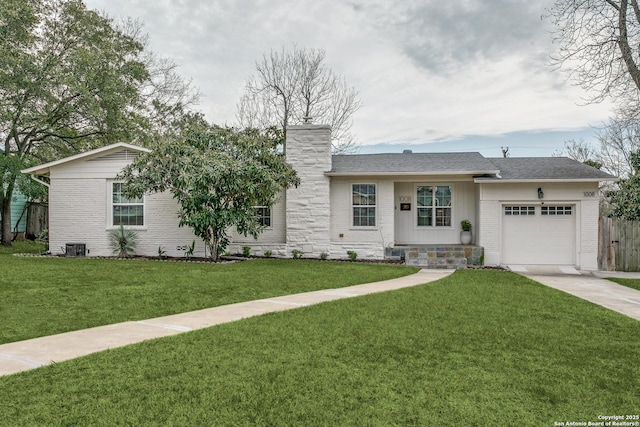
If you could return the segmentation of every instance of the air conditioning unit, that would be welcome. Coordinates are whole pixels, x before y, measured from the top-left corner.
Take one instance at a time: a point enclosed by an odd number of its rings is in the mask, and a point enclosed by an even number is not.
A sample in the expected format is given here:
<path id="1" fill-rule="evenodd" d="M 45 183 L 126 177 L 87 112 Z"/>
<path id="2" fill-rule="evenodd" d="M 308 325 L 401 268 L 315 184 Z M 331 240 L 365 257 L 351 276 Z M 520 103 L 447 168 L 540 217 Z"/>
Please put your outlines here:
<path id="1" fill-rule="evenodd" d="M 71 258 L 80 257 L 85 257 L 86 255 L 86 244 L 84 243 L 66 243 L 66 246 L 65 257 L 73 257 Z"/>

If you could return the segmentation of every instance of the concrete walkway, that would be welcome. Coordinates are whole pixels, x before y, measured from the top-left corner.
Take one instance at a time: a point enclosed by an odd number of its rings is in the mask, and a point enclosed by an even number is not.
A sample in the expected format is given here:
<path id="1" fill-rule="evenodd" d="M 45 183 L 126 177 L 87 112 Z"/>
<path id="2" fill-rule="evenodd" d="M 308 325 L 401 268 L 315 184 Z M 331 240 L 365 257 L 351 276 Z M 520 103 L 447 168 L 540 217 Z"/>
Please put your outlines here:
<path id="1" fill-rule="evenodd" d="M 640 279 L 640 273 L 602 272 L 591 272 L 577 271 L 569 267 L 518 266 L 521 268 L 512 268 L 513 271 L 530 278 L 538 282 L 586 300 L 640 321 L 640 291 L 620 285 L 605 279 L 607 277 L 619 277 Z"/>
<path id="2" fill-rule="evenodd" d="M 424 270 L 412 275 L 390 280 L 335 289 L 323 290 L 239 303 L 140 321 L 133 321 L 109 325 L 0 345 L 0 376 L 31 369 L 83 356 L 100 351 L 199 329 L 271 312 L 282 311 L 329 301 L 359 296 L 408 287 L 430 282 L 451 274 L 454 270 Z"/>

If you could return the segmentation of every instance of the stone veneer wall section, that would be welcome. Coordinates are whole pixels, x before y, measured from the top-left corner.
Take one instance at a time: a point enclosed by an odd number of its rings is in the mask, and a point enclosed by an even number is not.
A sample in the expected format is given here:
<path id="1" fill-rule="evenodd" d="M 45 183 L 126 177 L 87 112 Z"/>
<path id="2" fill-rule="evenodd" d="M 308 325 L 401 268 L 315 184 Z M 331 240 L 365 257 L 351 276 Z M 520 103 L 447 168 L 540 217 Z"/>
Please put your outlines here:
<path id="1" fill-rule="evenodd" d="M 386 258 L 393 260 L 405 260 L 406 265 L 440 269 L 454 269 L 474 265 L 483 265 L 484 257 L 484 250 L 482 247 L 473 245 L 423 245 L 412 247 L 398 247 L 386 249 Z"/>
<path id="2" fill-rule="evenodd" d="M 304 256 L 317 257 L 324 252 L 329 254 L 330 246 L 330 180 L 324 173 L 331 169 L 331 134 L 330 127 L 326 125 L 303 125 L 289 127 L 287 131 L 286 146 L 287 161 L 297 172 L 301 182 L 298 187 L 287 190 L 286 199 L 286 222 L 287 226 L 286 239 L 289 255 L 293 249 L 303 250 Z"/>

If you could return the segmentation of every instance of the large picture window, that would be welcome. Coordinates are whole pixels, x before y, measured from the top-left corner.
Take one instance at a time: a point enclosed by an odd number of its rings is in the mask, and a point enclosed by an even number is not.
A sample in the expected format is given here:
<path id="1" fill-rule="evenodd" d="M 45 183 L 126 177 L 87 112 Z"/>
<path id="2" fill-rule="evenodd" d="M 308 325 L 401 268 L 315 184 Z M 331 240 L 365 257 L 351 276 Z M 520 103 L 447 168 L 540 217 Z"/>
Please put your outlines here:
<path id="1" fill-rule="evenodd" d="M 424 227 L 450 227 L 452 216 L 452 186 L 444 185 L 439 186 L 427 185 L 417 187 L 417 226 Z"/>
<path id="2" fill-rule="evenodd" d="M 354 227 L 376 227 L 376 184 L 352 184 L 352 200 L 353 222 Z"/>
<path id="3" fill-rule="evenodd" d="M 123 191 L 124 183 L 114 182 L 112 185 L 112 225 L 117 226 L 144 226 L 144 198 L 127 198 Z"/>

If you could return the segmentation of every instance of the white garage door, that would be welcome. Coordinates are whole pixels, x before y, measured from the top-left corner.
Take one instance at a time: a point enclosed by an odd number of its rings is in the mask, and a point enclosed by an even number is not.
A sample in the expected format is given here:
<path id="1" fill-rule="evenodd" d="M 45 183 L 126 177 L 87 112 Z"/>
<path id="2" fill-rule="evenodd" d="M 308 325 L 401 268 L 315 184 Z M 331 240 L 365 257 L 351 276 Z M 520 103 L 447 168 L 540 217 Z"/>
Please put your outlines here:
<path id="1" fill-rule="evenodd" d="M 575 205 L 548 205 L 503 205 L 502 264 L 560 265 L 575 265 L 576 234 Z"/>

